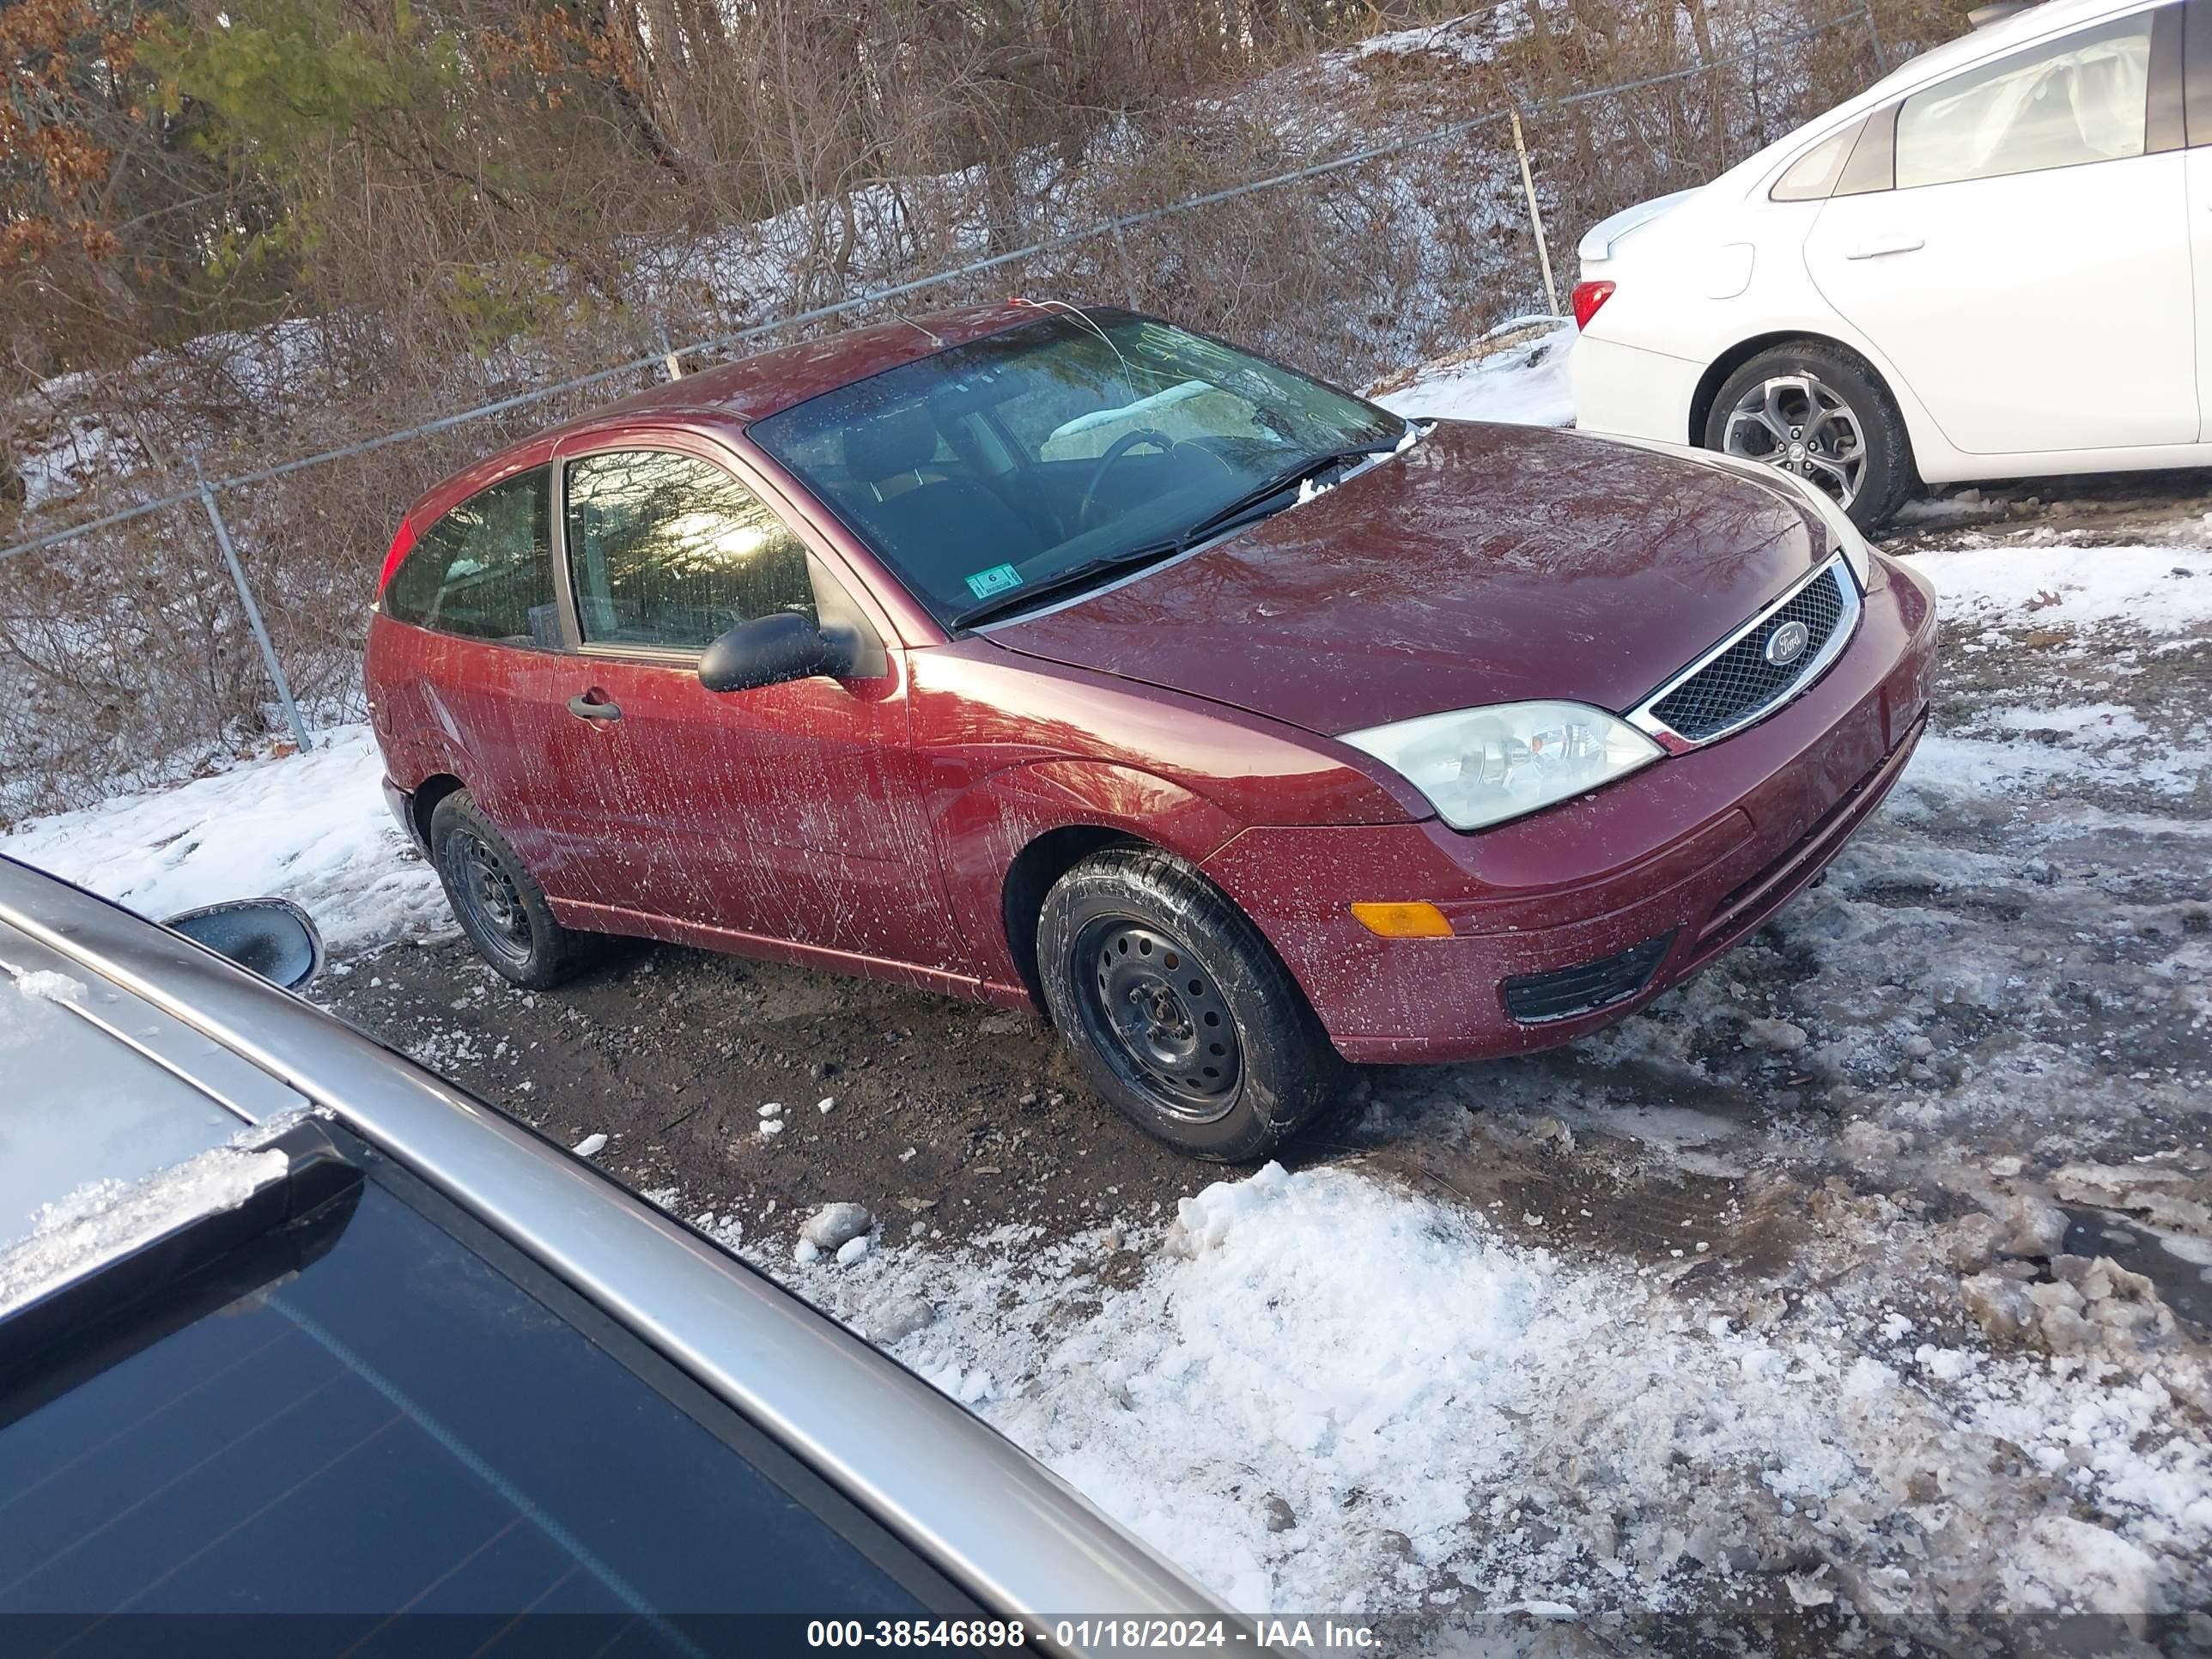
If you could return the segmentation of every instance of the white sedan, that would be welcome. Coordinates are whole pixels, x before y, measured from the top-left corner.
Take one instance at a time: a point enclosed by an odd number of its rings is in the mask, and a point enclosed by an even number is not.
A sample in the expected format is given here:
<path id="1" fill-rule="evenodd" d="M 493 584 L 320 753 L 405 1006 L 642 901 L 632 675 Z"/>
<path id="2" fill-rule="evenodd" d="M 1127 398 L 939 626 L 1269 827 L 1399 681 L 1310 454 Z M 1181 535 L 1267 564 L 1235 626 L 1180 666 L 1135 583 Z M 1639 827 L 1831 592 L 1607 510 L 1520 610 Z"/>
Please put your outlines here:
<path id="1" fill-rule="evenodd" d="M 1889 515 L 1917 483 L 2212 465 L 2212 1 L 2051 0 L 1932 51 L 1701 188 L 1641 204 L 1599 224 L 1583 240 L 1571 380 L 1583 430 L 1717 449 L 1775 465 L 1822 490 L 1865 527 Z"/>

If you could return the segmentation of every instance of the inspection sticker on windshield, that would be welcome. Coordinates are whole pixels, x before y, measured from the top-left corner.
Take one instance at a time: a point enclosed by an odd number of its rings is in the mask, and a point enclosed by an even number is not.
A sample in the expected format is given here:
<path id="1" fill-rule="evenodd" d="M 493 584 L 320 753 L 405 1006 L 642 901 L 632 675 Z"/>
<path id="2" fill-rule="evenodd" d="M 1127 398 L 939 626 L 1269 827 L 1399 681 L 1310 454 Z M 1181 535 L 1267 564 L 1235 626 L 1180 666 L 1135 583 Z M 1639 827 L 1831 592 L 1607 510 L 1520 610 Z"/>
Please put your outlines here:
<path id="1" fill-rule="evenodd" d="M 1024 579 L 1012 563 L 1003 563 L 999 566 L 965 576 L 965 585 L 978 600 L 1021 586 Z"/>

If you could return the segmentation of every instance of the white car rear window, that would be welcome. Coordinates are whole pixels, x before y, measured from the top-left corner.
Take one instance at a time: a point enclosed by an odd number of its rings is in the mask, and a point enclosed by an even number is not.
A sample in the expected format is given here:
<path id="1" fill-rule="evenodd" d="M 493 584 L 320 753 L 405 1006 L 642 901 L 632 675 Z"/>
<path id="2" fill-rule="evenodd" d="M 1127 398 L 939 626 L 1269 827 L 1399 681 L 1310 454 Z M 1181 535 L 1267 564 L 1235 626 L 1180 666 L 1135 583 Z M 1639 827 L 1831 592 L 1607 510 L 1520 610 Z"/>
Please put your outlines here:
<path id="1" fill-rule="evenodd" d="M 1896 185 L 1907 188 L 2124 158 L 2142 155 L 2154 12 L 2146 10 L 2051 42 L 1960 75 L 1905 100 L 1899 114 L 1896 135 Z"/>

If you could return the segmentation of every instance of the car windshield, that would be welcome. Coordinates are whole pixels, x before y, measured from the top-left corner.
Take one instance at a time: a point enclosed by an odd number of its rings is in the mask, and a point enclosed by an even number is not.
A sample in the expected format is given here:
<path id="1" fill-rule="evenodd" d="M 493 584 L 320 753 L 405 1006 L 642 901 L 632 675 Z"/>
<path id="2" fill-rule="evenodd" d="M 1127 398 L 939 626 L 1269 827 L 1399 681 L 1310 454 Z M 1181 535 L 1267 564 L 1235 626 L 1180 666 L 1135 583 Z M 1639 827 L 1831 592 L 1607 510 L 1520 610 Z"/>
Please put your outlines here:
<path id="1" fill-rule="evenodd" d="M 1266 361 L 1166 324 L 1120 312 L 1067 310 L 860 380 L 754 423 L 749 435 L 802 479 L 945 623 L 969 620 L 1113 578 L 1115 568 L 1166 555 L 1240 503 L 1288 505 L 1301 471 L 1395 448 L 1408 428 L 1402 418 Z"/>

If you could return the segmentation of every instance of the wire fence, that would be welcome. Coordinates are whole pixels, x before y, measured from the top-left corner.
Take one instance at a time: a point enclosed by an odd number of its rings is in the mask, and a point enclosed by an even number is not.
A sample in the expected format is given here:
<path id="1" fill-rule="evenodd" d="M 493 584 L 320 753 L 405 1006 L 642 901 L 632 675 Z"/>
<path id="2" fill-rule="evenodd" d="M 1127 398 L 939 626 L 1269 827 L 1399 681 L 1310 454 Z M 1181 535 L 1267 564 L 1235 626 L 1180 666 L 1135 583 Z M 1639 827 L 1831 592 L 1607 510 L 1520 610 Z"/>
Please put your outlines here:
<path id="1" fill-rule="evenodd" d="M 167 540 L 179 526 L 179 511 L 202 519 L 219 555 L 225 586 L 293 740 L 304 749 L 313 740 L 286 657 L 325 653 L 336 641 L 272 637 L 267 614 L 290 615 L 286 594 L 265 609 L 250 567 L 267 573 L 274 562 L 246 553 L 223 507 L 224 498 L 385 451 L 641 376 L 676 376 L 686 364 L 929 293 L 957 294 L 982 276 L 1016 270 L 1030 277 L 1077 250 L 1107 250 L 1087 268 L 1091 281 L 1139 308 L 1144 274 L 1165 260 L 1204 258 L 1204 251 L 1166 243 L 1174 226 L 1212 223 L 1192 217 L 1380 164 L 1462 153 L 1465 141 L 1490 129 L 1510 130 L 1511 168 L 1480 185 L 1489 195 L 1520 198 L 1498 223 L 1519 220 L 1542 286 L 1526 294 L 1549 314 L 1559 308 L 1538 180 L 1523 131 L 1541 131 L 1565 112 L 1705 79 L 1718 88 L 1723 73 L 1765 65 L 1849 31 L 1862 31 L 1874 71 L 1887 70 L 1887 56 L 1869 0 L 1805 27 L 1753 37 L 1749 48 L 1644 76 L 1555 97 L 1503 104 L 1478 114 L 1139 210 L 1115 214 L 962 263 L 769 319 L 672 343 L 667 324 L 655 320 L 652 343 L 617 362 L 317 452 L 206 478 L 192 459 L 190 482 L 0 548 L 0 563 L 66 545 L 104 532 Z M 1779 133 L 1756 130 L 1811 112 L 1760 109 L 1756 74 L 1747 79 L 1757 115 L 1750 139 L 1761 143 Z M 211 614 L 199 620 L 210 648 L 235 654 L 234 630 Z M 0 778 L 37 755 L 10 754 L 12 732 L 0 729 Z M 55 638 L 68 630 L 71 618 L 57 612 L 42 618 Z M 310 585 L 333 576 L 329 562 L 311 562 Z M 359 586 L 356 570 L 337 570 L 341 585 Z M 11 809 L 6 792 L 0 789 L 0 819 Z M 24 657 L 20 638 L 0 639 Z M 120 679 L 112 697 L 131 695 Z"/>

